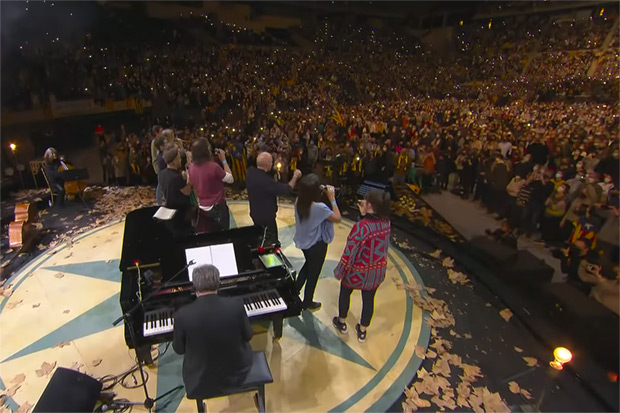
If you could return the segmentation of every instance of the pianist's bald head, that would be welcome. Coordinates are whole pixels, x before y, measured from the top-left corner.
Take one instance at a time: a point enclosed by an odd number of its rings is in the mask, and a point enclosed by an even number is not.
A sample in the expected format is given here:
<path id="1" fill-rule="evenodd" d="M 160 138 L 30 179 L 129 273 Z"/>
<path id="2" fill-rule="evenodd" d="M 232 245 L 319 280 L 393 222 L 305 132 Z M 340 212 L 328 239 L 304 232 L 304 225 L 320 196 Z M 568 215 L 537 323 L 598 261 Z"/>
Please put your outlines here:
<path id="1" fill-rule="evenodd" d="M 257 164 L 257 168 L 263 170 L 267 172 L 270 172 L 273 166 L 273 158 L 271 154 L 267 152 L 263 152 L 259 153 L 256 160 Z"/>
<path id="2" fill-rule="evenodd" d="M 220 274 L 218 269 L 214 266 L 210 264 L 204 264 L 194 268 L 192 274 L 192 279 L 197 296 L 216 292 L 220 284 Z"/>

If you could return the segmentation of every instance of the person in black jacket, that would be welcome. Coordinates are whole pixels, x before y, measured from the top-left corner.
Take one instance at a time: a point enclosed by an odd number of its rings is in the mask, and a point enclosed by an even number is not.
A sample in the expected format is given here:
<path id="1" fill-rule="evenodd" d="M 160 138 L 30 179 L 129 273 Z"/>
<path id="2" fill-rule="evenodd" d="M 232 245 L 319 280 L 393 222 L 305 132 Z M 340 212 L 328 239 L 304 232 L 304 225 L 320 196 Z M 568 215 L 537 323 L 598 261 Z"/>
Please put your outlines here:
<path id="1" fill-rule="evenodd" d="M 273 177 L 268 174 L 272 171 L 273 165 L 273 158 L 271 154 L 267 152 L 260 152 L 257 157 L 257 166 L 248 168 L 246 179 L 246 184 L 251 217 L 255 225 L 261 226 L 266 230 L 264 245 L 268 245 L 279 244 L 278 231 L 276 220 L 276 216 L 278 208 L 277 203 L 277 196 L 286 195 L 290 193 L 295 187 L 297 182 L 302 174 L 300 170 L 294 171 L 293 176 L 288 184 L 276 182 Z"/>
<path id="2" fill-rule="evenodd" d="M 207 399 L 219 394 L 223 394 L 243 383 L 251 367 L 253 354 L 250 343 L 253 331 L 241 301 L 233 298 L 226 298 L 216 295 L 220 282 L 219 271 L 215 266 L 208 264 L 195 267 L 192 276 L 197 298 L 194 302 L 179 309 L 175 314 L 174 323 L 173 349 L 179 354 L 184 355 L 182 374 L 188 399 Z"/>

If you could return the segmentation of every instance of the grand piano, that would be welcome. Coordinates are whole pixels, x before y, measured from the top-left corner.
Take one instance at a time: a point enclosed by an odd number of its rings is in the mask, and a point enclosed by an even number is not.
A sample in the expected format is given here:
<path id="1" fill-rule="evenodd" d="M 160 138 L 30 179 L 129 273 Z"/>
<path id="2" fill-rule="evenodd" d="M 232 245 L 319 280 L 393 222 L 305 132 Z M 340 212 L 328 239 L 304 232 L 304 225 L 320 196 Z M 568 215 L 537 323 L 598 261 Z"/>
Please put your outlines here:
<path id="1" fill-rule="evenodd" d="M 273 322 L 274 338 L 282 337 L 283 318 L 298 316 L 301 312 L 301 302 L 295 287 L 296 272 L 286 256 L 277 248 L 260 248 L 264 234 L 261 228 L 252 226 L 223 231 L 211 232 L 215 227 L 199 209 L 178 210 L 170 220 L 160 220 L 153 217 L 159 207 L 147 207 L 130 212 L 126 217 L 120 266 L 122 276 L 121 283 L 120 306 L 125 316 L 125 339 L 129 348 L 134 348 L 140 361 L 147 364 L 152 364 L 150 348 L 155 344 L 172 341 L 174 311 L 196 299 L 191 280 L 191 267 L 187 264 L 193 259 L 199 264 L 205 262 L 213 263 L 220 269 L 221 283 L 218 295 L 233 296 L 242 301 L 252 324 Z"/>

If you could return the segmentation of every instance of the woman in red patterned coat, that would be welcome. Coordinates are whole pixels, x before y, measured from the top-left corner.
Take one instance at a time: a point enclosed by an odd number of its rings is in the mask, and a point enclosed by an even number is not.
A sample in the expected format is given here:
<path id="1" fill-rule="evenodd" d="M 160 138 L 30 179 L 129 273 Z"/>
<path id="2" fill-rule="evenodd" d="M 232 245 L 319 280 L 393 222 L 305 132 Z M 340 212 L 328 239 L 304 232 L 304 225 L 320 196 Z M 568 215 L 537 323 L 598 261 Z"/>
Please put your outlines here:
<path id="1" fill-rule="evenodd" d="M 339 297 L 339 315 L 333 318 L 333 325 L 341 334 L 346 334 L 347 330 L 346 318 L 349 310 L 351 293 L 355 290 L 361 290 L 362 300 L 362 309 L 361 320 L 356 326 L 357 340 L 363 343 L 366 339 L 366 331 L 372 319 L 374 308 L 374 299 L 376 291 L 385 278 L 387 266 L 388 249 L 390 234 L 390 198 L 389 193 L 378 190 L 374 190 L 366 194 L 365 199 L 360 201 L 358 205 L 362 217 L 360 221 L 353 225 L 347 240 L 344 252 L 334 272 L 335 277 L 341 281 Z"/>

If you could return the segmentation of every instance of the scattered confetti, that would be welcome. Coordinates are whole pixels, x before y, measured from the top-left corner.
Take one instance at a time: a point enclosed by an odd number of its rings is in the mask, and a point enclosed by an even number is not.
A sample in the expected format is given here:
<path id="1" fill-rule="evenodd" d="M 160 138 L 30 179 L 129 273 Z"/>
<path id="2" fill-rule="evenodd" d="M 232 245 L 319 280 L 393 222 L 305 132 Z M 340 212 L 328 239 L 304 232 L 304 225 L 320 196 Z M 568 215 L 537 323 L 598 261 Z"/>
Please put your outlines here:
<path id="1" fill-rule="evenodd" d="M 17 410 L 16 409 L 15 413 L 27 413 L 34 407 L 28 402 L 24 402 L 26 403 L 21 404 Z"/>
<path id="2" fill-rule="evenodd" d="M 538 360 L 536 358 L 532 357 L 523 357 L 523 359 L 526 363 L 528 366 L 532 367 L 537 365 L 538 364 Z"/>
<path id="3" fill-rule="evenodd" d="M 513 394 L 520 394 L 521 389 L 520 388 L 519 384 L 514 381 L 512 381 L 508 383 L 509 389 Z"/>
<path id="4" fill-rule="evenodd" d="M 95 359 L 97 360 L 93 360 L 91 363 L 93 367 L 97 367 L 98 366 L 102 363 L 102 359 Z"/>
<path id="5" fill-rule="evenodd" d="M 454 265 L 454 260 L 450 257 L 446 257 L 442 262 L 442 266 L 446 267 L 447 268 L 452 268 Z"/>
<path id="6" fill-rule="evenodd" d="M 516 347 L 513 347 L 516 352 L 521 353 L 524 351 L 520 348 L 515 346 Z"/>
<path id="7" fill-rule="evenodd" d="M 23 383 L 26 377 L 25 374 L 21 373 L 9 380 L 9 382 L 15 385 L 17 385 Z"/>
<path id="8" fill-rule="evenodd" d="M 59 279 L 64 277 L 64 274 L 59 272 L 55 274 L 54 273 L 54 277 Z"/>
<path id="9" fill-rule="evenodd" d="M 19 300 L 17 301 L 13 301 L 8 303 L 6 306 L 7 309 L 13 309 L 17 307 L 17 306 L 23 302 L 23 300 Z"/>
<path id="10" fill-rule="evenodd" d="M 502 318 L 507 322 L 508 322 L 513 315 L 513 314 L 510 309 L 506 309 L 508 308 L 501 310 L 499 313 Z"/>
<path id="11" fill-rule="evenodd" d="M 430 256 L 437 259 L 441 258 L 442 251 L 439 249 L 438 249 L 434 251 L 433 252 L 428 254 Z"/>
<path id="12" fill-rule="evenodd" d="M 56 362 L 51 363 L 45 362 L 43 362 L 40 368 L 36 370 L 37 377 L 41 377 L 49 375 L 54 369 L 56 366 Z"/>

